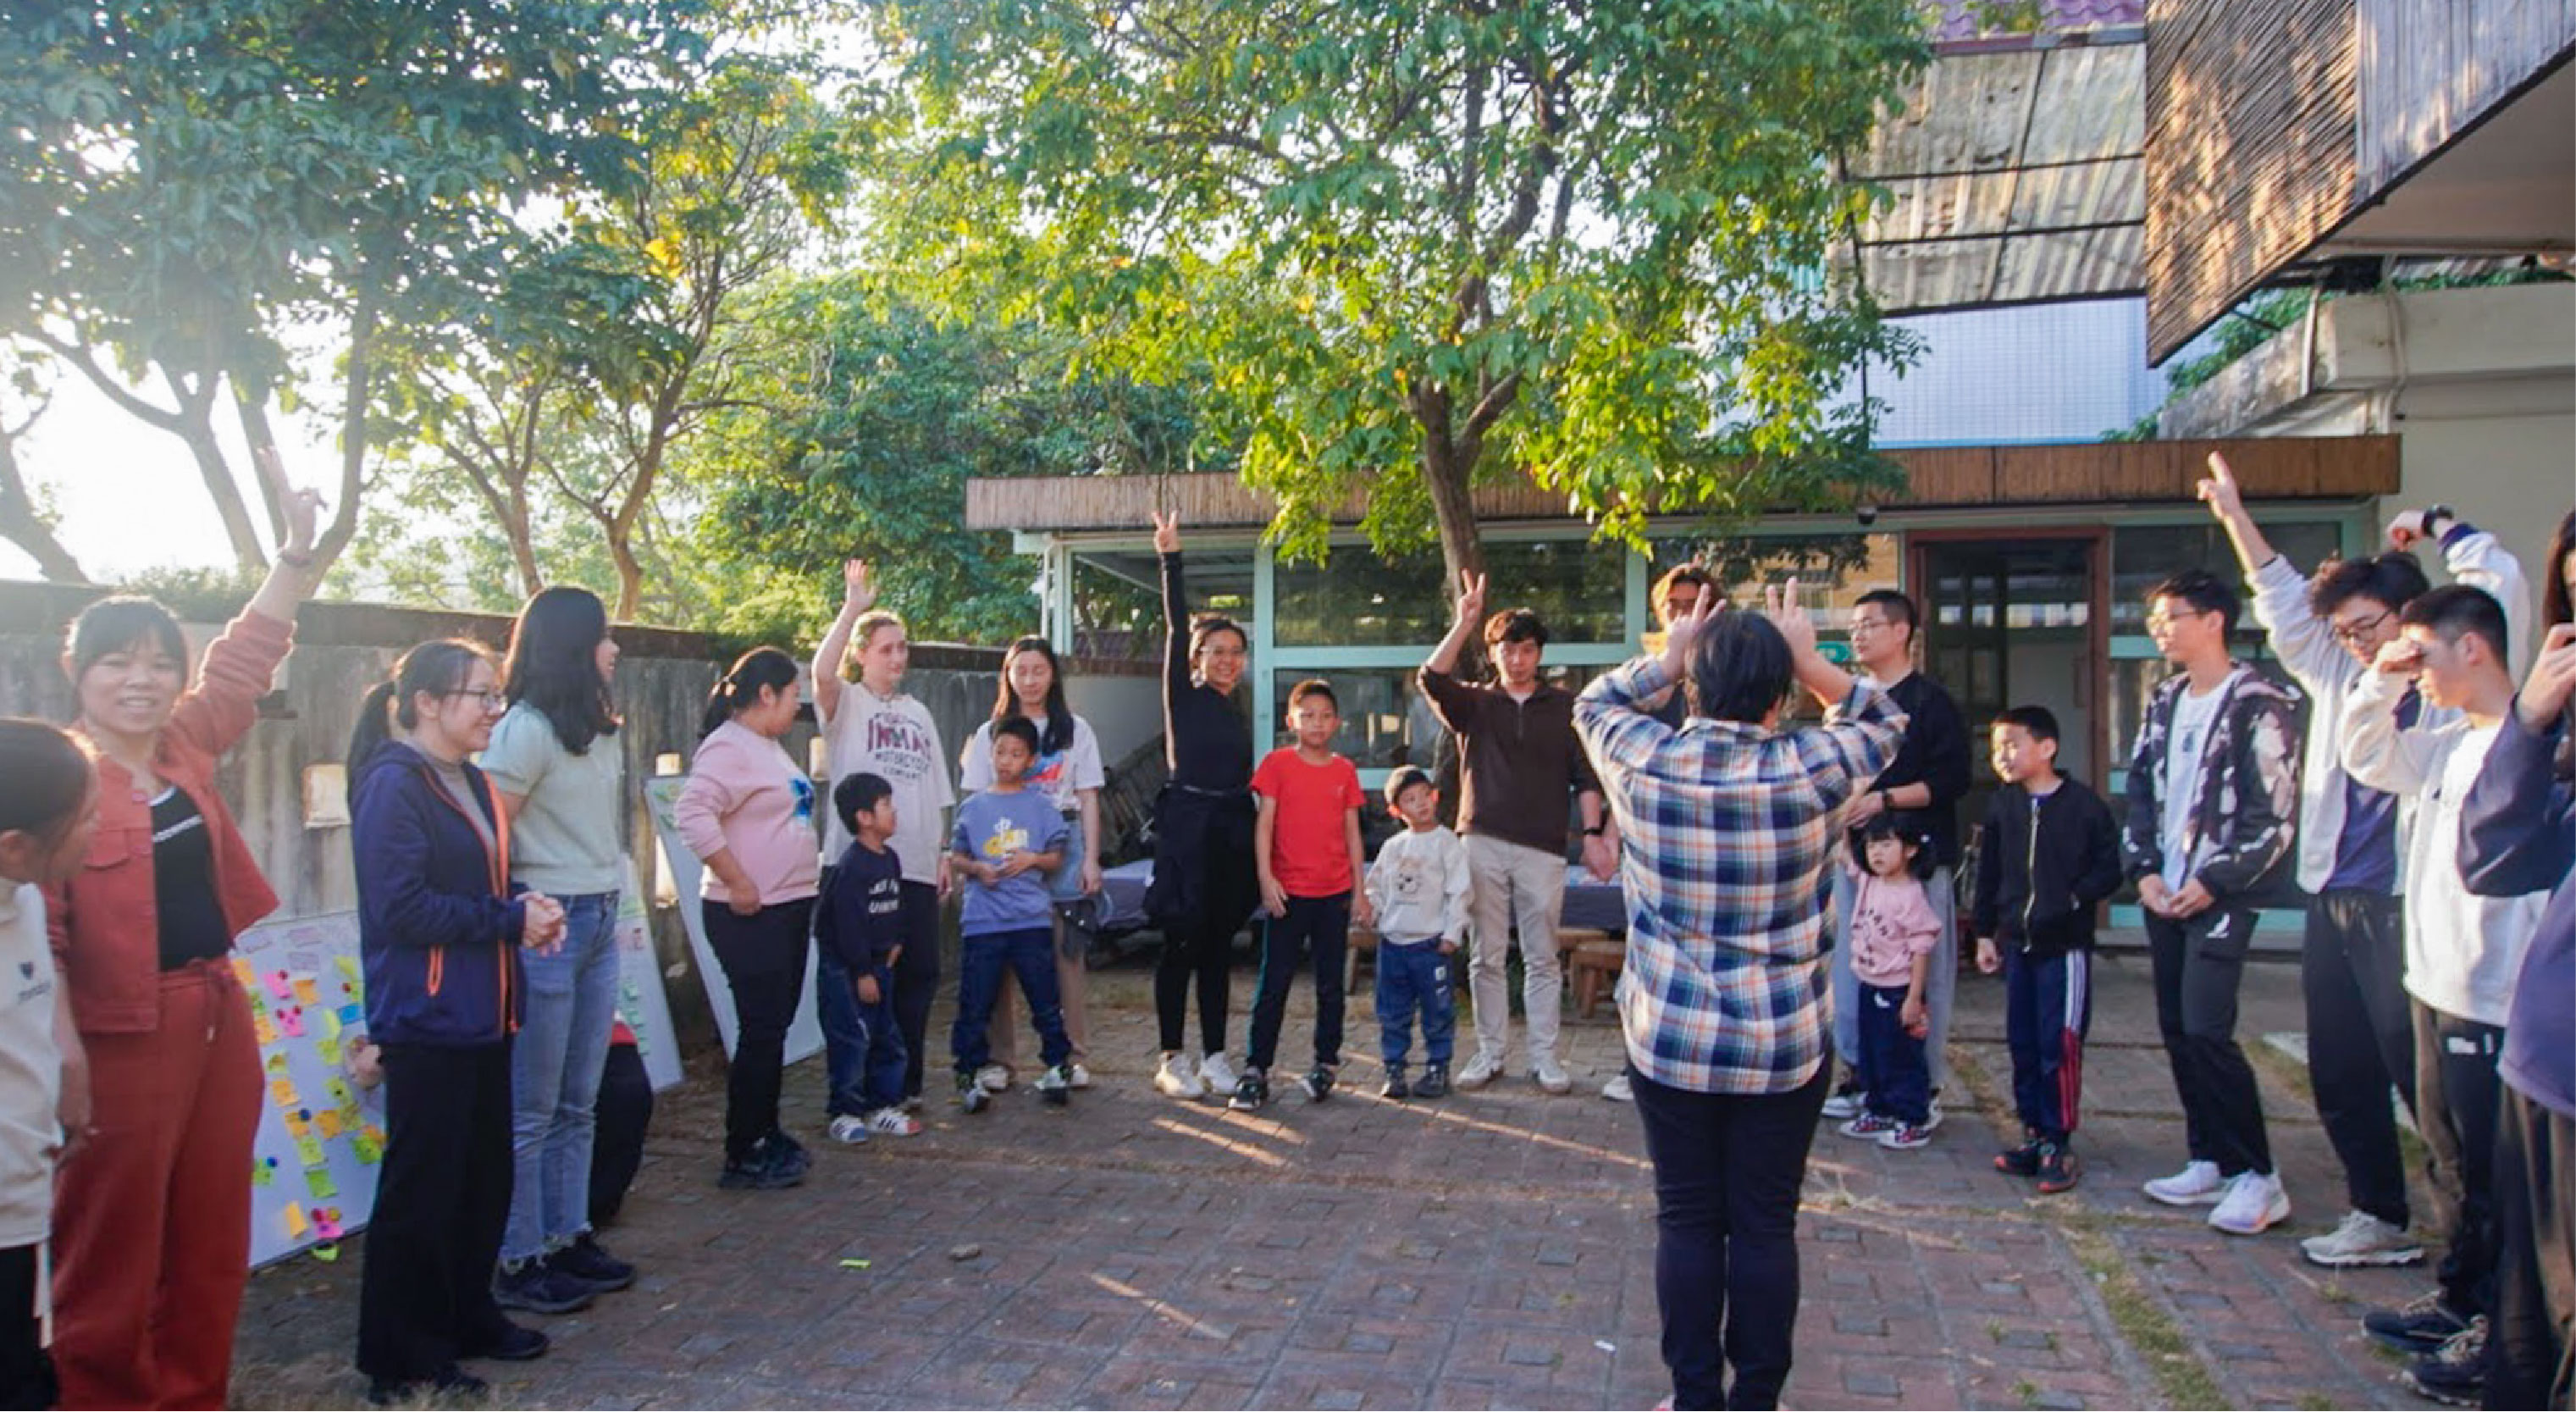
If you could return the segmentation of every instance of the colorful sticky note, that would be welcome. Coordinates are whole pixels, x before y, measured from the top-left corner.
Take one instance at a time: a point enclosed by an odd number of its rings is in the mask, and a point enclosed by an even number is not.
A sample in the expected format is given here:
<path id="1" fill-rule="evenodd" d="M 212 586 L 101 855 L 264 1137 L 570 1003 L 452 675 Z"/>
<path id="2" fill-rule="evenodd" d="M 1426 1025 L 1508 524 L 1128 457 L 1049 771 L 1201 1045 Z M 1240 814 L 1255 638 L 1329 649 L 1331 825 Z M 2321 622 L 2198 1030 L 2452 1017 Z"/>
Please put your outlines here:
<path id="1" fill-rule="evenodd" d="M 308 1006 L 318 1004 L 320 1000 L 319 990 L 313 978 L 309 976 L 296 976 L 291 983 L 295 1000 L 301 1005 Z"/>
<path id="2" fill-rule="evenodd" d="M 325 1110 L 315 1116 L 314 1126 L 320 1138 L 326 1141 L 339 1137 L 343 1127 L 343 1121 L 340 1113 L 335 1110 Z"/>
<path id="3" fill-rule="evenodd" d="M 309 1110 L 297 1108 L 288 1110 L 283 1119 L 283 1124 L 291 1137 L 300 1139 L 310 1135 L 312 1125 Z"/>
<path id="4" fill-rule="evenodd" d="M 338 1246 L 327 1241 L 314 1247 L 310 1252 L 314 1259 L 326 1263 L 335 1263 L 339 1255 Z"/>
<path id="5" fill-rule="evenodd" d="M 363 1004 L 353 1002 L 339 1007 L 338 1018 L 345 1026 L 361 1026 L 365 1023 Z"/>
<path id="6" fill-rule="evenodd" d="M 338 1207 L 317 1208 L 313 1214 L 314 1233 L 326 1240 L 336 1240 L 347 1234 L 341 1223 L 341 1213 Z"/>
<path id="7" fill-rule="evenodd" d="M 265 1048 L 275 1044 L 280 1037 L 276 1026 L 265 1013 L 255 1013 L 253 1017 L 255 1043 L 258 1047 Z"/>
<path id="8" fill-rule="evenodd" d="M 285 1228 L 290 1239 L 301 1239 L 309 1229 L 309 1224 L 300 1203 L 289 1201 L 281 1213 Z"/>
<path id="9" fill-rule="evenodd" d="M 277 1023 L 282 1034 L 290 1038 L 300 1038 L 304 1036 L 303 1010 L 299 1007 L 289 1006 L 280 1009 L 277 1015 Z"/>
<path id="10" fill-rule="evenodd" d="M 308 1167 L 304 1173 L 309 1190 L 316 1200 L 326 1200 L 337 1196 L 337 1190 L 327 1166 Z"/>
<path id="11" fill-rule="evenodd" d="M 335 1066 L 342 1064 L 344 1058 L 341 1043 L 336 1039 L 326 1035 L 315 1042 L 315 1052 L 325 1063 Z"/>
<path id="12" fill-rule="evenodd" d="M 325 1081 L 325 1092 L 333 1099 L 333 1106 L 345 1108 L 355 1105 L 355 1096 L 344 1079 L 333 1077 Z"/>
<path id="13" fill-rule="evenodd" d="M 269 1056 L 265 1062 L 265 1069 L 272 1079 L 284 1077 L 289 1073 L 288 1057 L 281 1053 Z"/>
<path id="14" fill-rule="evenodd" d="M 326 1008 L 315 1011 L 322 1035 L 335 1040 L 341 1034 L 343 1026 L 336 1011 Z"/>
<path id="15" fill-rule="evenodd" d="M 362 1164 L 373 1165 L 381 1162 L 382 1152 L 380 1141 L 364 1130 L 351 1135 L 352 1152 Z"/>
<path id="16" fill-rule="evenodd" d="M 271 1081 L 270 1090 L 273 1100 L 280 1108 L 291 1109 L 299 1105 L 299 1095 L 291 1079 L 280 1077 Z"/>
<path id="17" fill-rule="evenodd" d="M 277 1166 L 275 1159 L 268 1157 L 254 1157 L 252 1164 L 252 1179 L 255 1187 L 269 1187 L 274 1183 Z"/>
<path id="18" fill-rule="evenodd" d="M 270 994 L 280 1001 L 290 1000 L 292 996 L 292 988 L 287 974 L 281 970 L 267 973 L 263 979 Z"/>
<path id="19" fill-rule="evenodd" d="M 307 1167 L 319 1166 L 327 1160 L 318 1138 L 307 1136 L 296 1139 L 295 1145 L 301 1164 Z"/>
<path id="20" fill-rule="evenodd" d="M 257 982 L 256 972 L 246 958 L 235 956 L 230 959 L 231 967 L 240 984 L 247 990 L 256 986 Z M 256 1003 L 255 995 L 252 1000 Z"/>

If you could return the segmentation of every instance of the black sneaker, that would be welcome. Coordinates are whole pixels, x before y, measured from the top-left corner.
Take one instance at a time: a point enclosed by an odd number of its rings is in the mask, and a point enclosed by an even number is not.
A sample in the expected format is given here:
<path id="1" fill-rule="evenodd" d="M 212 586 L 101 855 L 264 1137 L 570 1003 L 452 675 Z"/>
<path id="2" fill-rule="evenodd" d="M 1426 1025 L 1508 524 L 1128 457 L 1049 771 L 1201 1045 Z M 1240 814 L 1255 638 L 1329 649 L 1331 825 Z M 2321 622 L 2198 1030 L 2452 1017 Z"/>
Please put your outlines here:
<path id="1" fill-rule="evenodd" d="M 986 1110 L 990 1103 L 991 1096 L 971 1071 L 963 1071 L 958 1074 L 956 1083 L 957 1099 L 964 1111 L 969 1114 L 978 1114 Z"/>
<path id="2" fill-rule="evenodd" d="M 410 1399 L 443 1396 L 472 1401 L 487 1401 L 491 1390 L 485 1381 L 450 1364 L 431 1377 L 422 1379 L 371 1379 L 366 1396 L 369 1403 L 375 1406 L 390 1406 Z"/>
<path id="3" fill-rule="evenodd" d="M 2422 1356 L 2436 1352 L 2454 1337 L 2467 1330 L 2470 1322 L 2444 1306 L 2437 1290 L 2394 1310 L 2376 1309 L 2367 1313 L 2362 1320 L 2365 1332 L 2377 1342 L 2399 1352 Z"/>
<path id="4" fill-rule="evenodd" d="M 2484 1386 L 2488 1365 L 2487 1352 L 2488 1322 L 2484 1316 L 2475 1316 L 2463 1330 L 2444 1343 L 2436 1352 L 2416 1360 L 2401 1375 L 2402 1384 L 2423 1397 L 2452 1406 L 2475 1407 L 2484 1405 Z"/>
<path id="5" fill-rule="evenodd" d="M 787 1164 L 777 1151 L 764 1142 L 743 1158 L 727 1160 L 719 1180 L 720 1188 L 731 1190 L 774 1190 L 796 1186 L 801 1182 L 804 1172 Z"/>
<path id="6" fill-rule="evenodd" d="M 782 1129 L 773 1128 L 766 1141 L 781 1165 L 800 1177 L 808 1172 L 811 1166 L 810 1153 L 802 1144 Z"/>
<path id="7" fill-rule="evenodd" d="M 596 1292 L 609 1292 L 629 1288 L 638 1276 L 635 1266 L 609 1255 L 597 1242 L 593 1233 L 584 1232 L 571 1243 L 548 1256 L 548 1262 L 556 1272 L 588 1285 Z"/>
<path id="8" fill-rule="evenodd" d="M 1300 1087 L 1310 1101 L 1319 1103 L 1325 1101 L 1330 1097 L 1335 1081 L 1333 1069 L 1318 1065 L 1306 1073 L 1300 1081 Z"/>
<path id="9" fill-rule="evenodd" d="M 1420 1077 L 1413 1085 L 1412 1093 L 1415 1098 L 1433 1100 L 1443 1097 L 1451 1090 L 1447 1064 L 1432 1063 L 1425 1066 Z"/>
<path id="10" fill-rule="evenodd" d="M 1412 1096 L 1412 1091 L 1401 1066 L 1389 1066 L 1379 1093 L 1382 1098 L 1401 1101 Z"/>
<path id="11" fill-rule="evenodd" d="M 1237 1111 L 1254 1111 L 1264 1106 L 1269 1100 L 1269 1089 L 1264 1071 L 1258 1068 L 1247 1068 L 1240 1077 L 1233 1093 L 1228 1100 L 1228 1108 Z"/>
<path id="12" fill-rule="evenodd" d="M 532 1360 L 547 1353 L 550 1347 L 550 1338 L 539 1330 L 502 1320 L 497 1328 L 482 1338 L 466 1341 L 460 1352 L 463 1357 L 515 1362 Z"/>
<path id="13" fill-rule="evenodd" d="M 2044 1144 L 2037 1136 L 2031 1135 L 2020 1146 L 1997 1153 L 1993 1160 L 1994 1169 L 2009 1175 L 2025 1178 L 2035 1177 L 2039 1172 Z"/>
<path id="14" fill-rule="evenodd" d="M 2073 1151 L 2062 1143 L 2044 1142 L 2037 1172 L 2037 1189 L 2041 1194 L 2054 1195 L 2071 1190 L 2080 1182 L 2082 1167 Z"/>
<path id="15" fill-rule="evenodd" d="M 508 1264 L 496 1271 L 492 1284 L 493 1299 L 500 1307 L 552 1315 L 571 1313 L 589 1307 L 595 1294 L 591 1285 L 555 1269 L 550 1260 L 541 1257 Z"/>

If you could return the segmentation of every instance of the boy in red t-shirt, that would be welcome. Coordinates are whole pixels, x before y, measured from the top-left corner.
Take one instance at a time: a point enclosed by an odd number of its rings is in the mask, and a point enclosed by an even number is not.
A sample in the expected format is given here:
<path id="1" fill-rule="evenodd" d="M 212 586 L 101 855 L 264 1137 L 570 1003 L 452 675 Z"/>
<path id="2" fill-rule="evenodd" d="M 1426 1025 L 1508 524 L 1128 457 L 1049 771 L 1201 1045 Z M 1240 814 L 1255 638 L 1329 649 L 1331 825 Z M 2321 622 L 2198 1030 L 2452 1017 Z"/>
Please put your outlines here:
<path id="1" fill-rule="evenodd" d="M 1328 1098 L 1339 1062 L 1344 1018 L 1343 970 L 1349 924 L 1373 920 L 1371 904 L 1354 886 L 1365 870 L 1359 816 L 1365 801 L 1354 766 L 1329 748 L 1340 724 L 1337 699 L 1325 681 L 1307 680 L 1291 690 L 1286 716 L 1298 744 L 1270 752 L 1257 767 L 1251 783 L 1257 805 L 1255 861 L 1266 920 L 1248 1063 L 1228 1106 L 1244 1112 L 1260 1108 L 1269 1098 L 1267 1072 L 1276 1051 L 1288 990 L 1305 950 L 1312 948 L 1316 995 L 1315 1064 L 1300 1083 L 1312 1102 Z"/>

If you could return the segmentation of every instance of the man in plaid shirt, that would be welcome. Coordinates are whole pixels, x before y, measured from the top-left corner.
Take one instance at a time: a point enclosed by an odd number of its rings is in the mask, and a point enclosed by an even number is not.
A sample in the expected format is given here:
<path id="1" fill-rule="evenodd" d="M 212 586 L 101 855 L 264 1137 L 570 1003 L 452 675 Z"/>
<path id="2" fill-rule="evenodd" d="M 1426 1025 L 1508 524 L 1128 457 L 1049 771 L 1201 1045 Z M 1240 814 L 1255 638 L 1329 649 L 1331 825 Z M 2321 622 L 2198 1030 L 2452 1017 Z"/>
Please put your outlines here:
<path id="1" fill-rule="evenodd" d="M 1618 991 L 1631 1079 L 1659 1192 L 1657 1282 L 1675 1408 L 1773 1406 L 1790 1368 L 1799 1276 L 1793 1225 L 1810 1142 L 1831 1078 L 1824 886 L 1834 825 L 1845 804 L 1895 757 L 1907 718 L 1885 694 L 1822 658 L 1794 582 L 1767 591 L 1764 613 L 1722 612 L 1712 593 L 1670 624 L 1664 654 L 1631 663 L 1591 683 L 1576 703 L 1576 726 L 1595 763 L 1624 842 L 1621 869 L 1630 912 L 1628 955 Z M 1793 679 L 1827 706 L 1824 724 L 1783 732 L 1775 729 Z M 1639 705 L 1679 680 L 1692 714 L 1678 731 L 1642 711 Z"/>

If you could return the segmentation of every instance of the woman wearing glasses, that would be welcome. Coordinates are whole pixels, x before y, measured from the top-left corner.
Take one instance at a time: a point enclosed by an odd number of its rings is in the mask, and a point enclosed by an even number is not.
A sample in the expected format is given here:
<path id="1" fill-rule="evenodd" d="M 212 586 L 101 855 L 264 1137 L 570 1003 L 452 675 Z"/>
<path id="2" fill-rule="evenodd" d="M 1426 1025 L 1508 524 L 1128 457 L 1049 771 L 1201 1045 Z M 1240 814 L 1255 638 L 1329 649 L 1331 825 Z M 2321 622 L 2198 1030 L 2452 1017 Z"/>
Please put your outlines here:
<path id="1" fill-rule="evenodd" d="M 493 660 L 477 643 L 441 640 L 414 647 L 364 700 L 347 757 L 353 781 L 352 838 L 368 1031 L 385 1073 L 386 1141 L 362 1272 L 357 1362 L 376 1404 L 423 1392 L 482 1393 L 486 1384 L 457 1367 L 462 1358 L 533 1358 L 547 1349 L 546 1336 L 507 1321 L 493 1298 L 492 1275 L 509 1213 L 512 1185 L 511 1036 L 518 1028 L 523 976 L 519 948 L 553 949 L 564 935 L 564 909 L 544 894 L 511 892 L 507 821 L 489 783 L 469 757 L 487 746 L 506 702 Z"/>

